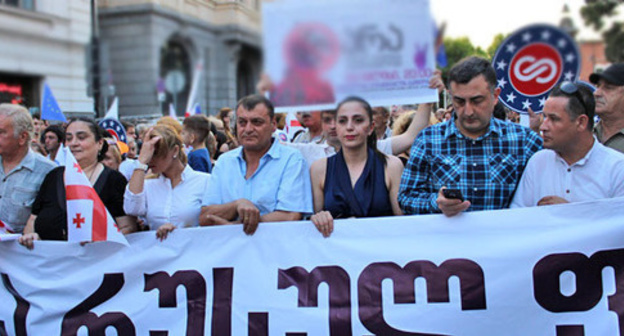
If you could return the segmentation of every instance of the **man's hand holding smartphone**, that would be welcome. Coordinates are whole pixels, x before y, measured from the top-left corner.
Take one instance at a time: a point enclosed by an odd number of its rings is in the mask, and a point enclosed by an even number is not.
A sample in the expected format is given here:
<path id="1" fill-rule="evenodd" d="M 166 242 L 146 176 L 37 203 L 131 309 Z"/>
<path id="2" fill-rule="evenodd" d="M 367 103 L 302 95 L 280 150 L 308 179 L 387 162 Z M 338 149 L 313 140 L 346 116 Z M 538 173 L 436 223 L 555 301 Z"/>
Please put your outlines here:
<path id="1" fill-rule="evenodd" d="M 464 200 L 462 193 L 459 189 L 450 189 L 443 187 L 438 191 L 438 196 L 436 201 L 439 208 L 446 216 L 450 217 L 458 214 L 468 209 L 471 205 L 469 201 Z"/>

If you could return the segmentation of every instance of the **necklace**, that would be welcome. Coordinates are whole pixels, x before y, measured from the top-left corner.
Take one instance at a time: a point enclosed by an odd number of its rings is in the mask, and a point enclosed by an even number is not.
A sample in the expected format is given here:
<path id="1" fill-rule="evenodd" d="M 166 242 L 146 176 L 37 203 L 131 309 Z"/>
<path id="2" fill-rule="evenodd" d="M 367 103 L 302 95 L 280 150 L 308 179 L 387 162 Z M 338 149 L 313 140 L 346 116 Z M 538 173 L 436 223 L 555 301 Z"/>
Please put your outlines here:
<path id="1" fill-rule="evenodd" d="M 94 174 L 97 170 L 99 166 L 99 162 L 98 164 L 97 162 L 94 168 L 91 173 L 90 173 L 88 177 L 89 181 L 92 184 L 90 185 L 94 185 L 94 183 L 92 179 Z"/>

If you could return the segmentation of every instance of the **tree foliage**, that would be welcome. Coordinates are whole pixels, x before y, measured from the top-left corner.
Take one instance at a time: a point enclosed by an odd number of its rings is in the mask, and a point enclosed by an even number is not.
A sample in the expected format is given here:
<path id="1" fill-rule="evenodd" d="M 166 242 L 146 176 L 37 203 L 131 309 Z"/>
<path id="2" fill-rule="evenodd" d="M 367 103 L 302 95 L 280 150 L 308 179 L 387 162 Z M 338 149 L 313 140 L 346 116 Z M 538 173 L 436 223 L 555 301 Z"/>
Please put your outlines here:
<path id="1" fill-rule="evenodd" d="M 506 38 L 507 36 L 501 33 L 499 33 L 494 37 L 492 42 L 488 48 L 486 49 L 487 53 L 491 59 L 494 58 L 496 52 L 498 48 L 503 42 Z"/>
<path id="2" fill-rule="evenodd" d="M 610 27 L 605 27 L 606 23 L 606 18 L 611 17 L 618 14 L 617 10 L 622 8 L 620 0 L 586 0 L 586 4 L 581 10 L 581 14 L 586 24 L 590 26 L 597 31 L 602 31 L 602 35 L 604 39 L 606 47 L 605 53 L 607 58 L 610 62 L 624 62 L 624 25 L 620 22 L 613 22 Z"/>
<path id="3" fill-rule="evenodd" d="M 446 52 L 447 60 L 447 66 L 442 69 L 442 76 L 446 83 L 448 72 L 452 66 L 460 60 L 465 57 L 472 56 L 478 56 L 486 58 L 489 58 L 489 54 L 479 47 L 475 47 L 469 39 L 468 37 L 453 38 L 447 37 L 443 39 Z"/>

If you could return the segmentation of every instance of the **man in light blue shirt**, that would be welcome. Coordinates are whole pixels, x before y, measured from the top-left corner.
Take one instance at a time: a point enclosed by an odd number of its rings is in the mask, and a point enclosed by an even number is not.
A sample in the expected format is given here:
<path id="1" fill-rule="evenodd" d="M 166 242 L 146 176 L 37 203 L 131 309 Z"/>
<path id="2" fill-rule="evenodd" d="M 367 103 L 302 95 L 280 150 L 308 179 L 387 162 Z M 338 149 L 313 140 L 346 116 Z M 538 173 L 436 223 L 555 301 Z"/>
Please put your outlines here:
<path id="1" fill-rule="evenodd" d="M 300 220 L 305 213 L 312 213 L 312 199 L 310 177 L 307 163 L 299 151 L 282 145 L 271 137 L 276 128 L 273 105 L 269 100 L 259 94 L 242 98 L 237 105 L 237 134 L 240 147 L 221 155 L 213 170 L 208 189 L 204 195 L 200 217 L 200 226 L 242 223 L 244 232 L 252 235 L 260 222 L 271 222 Z"/>
<path id="2" fill-rule="evenodd" d="M 31 209 L 41 184 L 48 172 L 55 167 L 53 162 L 30 150 L 30 144 L 33 131 L 33 122 L 29 112 L 22 106 L 11 104 L 0 104 L 0 220 L 12 231 L 16 233 L 22 233 L 24 227 L 31 214 Z"/>

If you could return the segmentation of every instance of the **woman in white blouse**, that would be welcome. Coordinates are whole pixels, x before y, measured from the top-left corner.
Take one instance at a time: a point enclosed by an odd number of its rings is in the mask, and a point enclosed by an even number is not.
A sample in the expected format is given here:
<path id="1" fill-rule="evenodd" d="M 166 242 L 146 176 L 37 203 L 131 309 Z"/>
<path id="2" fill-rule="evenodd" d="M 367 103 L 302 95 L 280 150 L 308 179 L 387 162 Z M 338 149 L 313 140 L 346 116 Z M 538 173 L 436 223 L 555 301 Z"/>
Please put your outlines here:
<path id="1" fill-rule="evenodd" d="M 163 125 L 159 125 L 150 129 L 145 135 L 143 145 L 133 173 L 124 195 L 124 211 L 128 214 L 144 217 L 149 228 L 156 231 L 157 238 L 163 241 L 174 228 L 197 227 L 199 215 L 201 210 L 201 199 L 207 188 L 209 179 L 209 174 L 194 171 L 188 166 L 182 139 L 173 128 Z M 146 178 L 146 173 L 149 168 L 157 176 L 153 178 Z"/>

